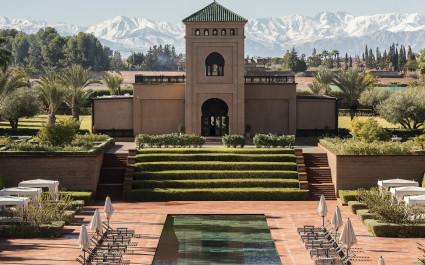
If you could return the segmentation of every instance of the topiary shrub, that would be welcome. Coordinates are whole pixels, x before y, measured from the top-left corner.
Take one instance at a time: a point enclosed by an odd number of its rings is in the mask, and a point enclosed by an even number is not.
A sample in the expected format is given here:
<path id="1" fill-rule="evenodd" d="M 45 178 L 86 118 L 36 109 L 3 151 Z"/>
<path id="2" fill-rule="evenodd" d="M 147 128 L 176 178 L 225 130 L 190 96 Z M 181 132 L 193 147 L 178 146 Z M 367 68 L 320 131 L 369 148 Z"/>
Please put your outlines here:
<path id="1" fill-rule="evenodd" d="M 280 147 L 290 147 L 294 145 L 295 143 L 295 136 L 293 135 L 282 135 L 280 136 L 272 134 L 256 134 L 253 140 L 254 144 L 257 148 L 266 147 L 275 147 L 273 148 Z"/>
<path id="2" fill-rule="evenodd" d="M 136 144 L 139 148 L 152 147 L 159 147 L 157 148 L 166 147 L 202 147 L 205 143 L 205 138 L 198 136 L 194 135 L 182 134 L 169 134 L 155 135 L 139 134 L 136 138 Z"/>
<path id="3" fill-rule="evenodd" d="M 357 190 L 339 190 L 339 197 L 342 203 L 342 205 L 348 205 L 348 202 L 353 201 L 357 201 L 357 196 L 358 194 Z"/>
<path id="4" fill-rule="evenodd" d="M 359 210 L 368 209 L 368 208 L 367 204 L 357 201 L 352 201 L 348 202 L 348 205 L 352 212 L 356 214 L 358 209 Z"/>
<path id="5" fill-rule="evenodd" d="M 72 118 L 62 120 L 58 121 L 55 125 L 48 125 L 40 129 L 40 130 L 37 136 L 40 141 L 50 144 L 54 146 L 64 146 L 71 143 L 79 129 L 80 125 L 79 122 Z"/>
<path id="6" fill-rule="evenodd" d="M 389 136 L 386 130 L 381 126 L 378 123 L 374 118 L 368 118 L 367 120 L 363 121 L 358 119 L 354 119 L 351 124 L 352 128 L 351 129 L 351 133 L 353 137 L 361 141 L 369 143 L 377 141 L 381 141 L 386 140 L 390 137 Z"/>
<path id="7" fill-rule="evenodd" d="M 223 144 L 227 147 L 229 148 L 231 147 L 235 148 L 239 146 L 242 148 L 245 146 L 245 137 L 241 135 L 225 135 L 222 139 Z"/>

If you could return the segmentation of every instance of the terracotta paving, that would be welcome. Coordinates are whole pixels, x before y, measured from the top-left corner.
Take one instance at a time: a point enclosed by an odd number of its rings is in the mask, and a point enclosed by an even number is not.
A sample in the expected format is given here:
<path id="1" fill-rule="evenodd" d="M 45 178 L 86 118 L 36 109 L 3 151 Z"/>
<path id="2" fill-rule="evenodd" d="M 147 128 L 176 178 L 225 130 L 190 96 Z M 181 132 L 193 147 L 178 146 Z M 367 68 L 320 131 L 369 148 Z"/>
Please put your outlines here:
<path id="1" fill-rule="evenodd" d="M 129 254 L 125 258 L 133 264 L 151 264 L 167 214 L 265 214 L 283 264 L 304 265 L 309 265 L 313 264 L 297 233 L 296 228 L 306 224 L 320 225 L 321 221 L 316 212 L 317 202 L 220 202 L 177 202 L 155 203 L 114 203 L 115 213 L 112 219 L 112 227 L 128 227 L 136 230 L 136 234 L 141 234 L 141 238 L 134 238 L 132 242 L 137 242 L 137 246 L 131 248 Z M 58 239 L 24 239 L 0 240 L 0 264 L 41 264 L 45 265 L 76 264 L 75 258 L 80 254 L 77 244 L 78 226 L 68 226 L 66 237 Z M 342 212 L 344 218 L 351 217 L 357 235 L 358 243 L 353 250 L 357 253 L 357 259 L 353 265 L 377 264 L 377 260 L 380 255 L 384 256 L 387 264 L 410 265 L 422 254 L 417 250 L 416 243 L 425 239 L 411 239 L 375 238 L 369 235 L 366 228 L 357 217 L 349 212 L 348 207 L 343 207 Z M 86 207 L 84 212 L 77 217 L 76 223 L 88 223 L 95 207 L 101 206 Z M 327 204 L 331 213 L 336 205 L 337 201 L 332 201 Z"/>

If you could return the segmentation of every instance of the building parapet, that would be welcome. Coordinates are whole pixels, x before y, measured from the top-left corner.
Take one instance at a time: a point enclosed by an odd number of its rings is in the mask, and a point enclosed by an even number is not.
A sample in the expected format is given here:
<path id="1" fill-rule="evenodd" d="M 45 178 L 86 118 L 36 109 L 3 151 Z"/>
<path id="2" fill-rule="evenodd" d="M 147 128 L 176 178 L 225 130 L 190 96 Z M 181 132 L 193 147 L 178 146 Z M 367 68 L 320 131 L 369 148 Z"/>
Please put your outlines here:
<path id="1" fill-rule="evenodd" d="M 138 84 L 146 84 L 165 83 L 185 83 L 186 76 L 184 75 L 136 75 L 135 78 L 135 83 Z"/>
<path id="2" fill-rule="evenodd" d="M 293 73 L 289 72 L 279 72 L 267 71 L 265 72 L 247 72 L 245 75 L 245 84 L 295 84 L 295 76 Z"/>

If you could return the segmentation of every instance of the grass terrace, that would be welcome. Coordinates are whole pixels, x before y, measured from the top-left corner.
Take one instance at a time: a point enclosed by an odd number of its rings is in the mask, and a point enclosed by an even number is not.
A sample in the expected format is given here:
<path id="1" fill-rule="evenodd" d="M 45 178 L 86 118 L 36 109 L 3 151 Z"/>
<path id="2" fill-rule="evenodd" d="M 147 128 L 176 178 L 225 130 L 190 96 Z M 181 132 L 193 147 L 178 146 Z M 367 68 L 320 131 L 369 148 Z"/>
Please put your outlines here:
<path id="1" fill-rule="evenodd" d="M 136 157 L 135 172 L 131 190 L 126 193 L 127 199 L 139 201 L 168 200 L 304 200 L 308 198 L 308 190 L 299 190 L 299 185 L 294 150 L 287 148 L 182 148 L 148 148 L 140 149 Z"/>

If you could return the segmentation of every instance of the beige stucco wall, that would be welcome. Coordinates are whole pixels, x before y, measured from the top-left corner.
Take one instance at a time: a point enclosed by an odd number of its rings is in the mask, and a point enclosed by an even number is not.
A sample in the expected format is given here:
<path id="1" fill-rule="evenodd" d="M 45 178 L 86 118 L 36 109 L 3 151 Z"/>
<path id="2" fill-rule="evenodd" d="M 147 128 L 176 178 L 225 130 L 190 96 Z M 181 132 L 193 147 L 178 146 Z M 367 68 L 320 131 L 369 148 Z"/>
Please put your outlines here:
<path id="1" fill-rule="evenodd" d="M 136 135 L 140 133 L 153 134 L 159 134 L 177 132 L 179 125 L 185 123 L 185 83 L 162 83 L 160 84 L 135 84 L 133 100 L 134 112 L 133 122 L 134 126 L 134 134 Z"/>
<path id="2" fill-rule="evenodd" d="M 245 123 L 245 100 L 244 77 L 244 41 L 245 37 L 244 28 L 244 23 L 191 23 L 186 23 L 186 67 L 187 71 L 186 82 L 185 105 L 185 118 L 186 130 L 190 133 L 201 134 L 201 107 L 204 102 L 211 98 L 219 98 L 226 102 L 229 108 L 229 133 L 244 133 Z M 218 52 L 225 58 L 224 76 L 206 76 L 205 61 L 208 55 L 214 52 Z M 204 29 L 212 29 L 216 28 L 220 31 L 223 27 L 229 32 L 230 29 L 236 29 L 237 36 L 211 36 L 194 36 L 193 33 L 196 28 L 200 28 L 202 33 Z"/>
<path id="3" fill-rule="evenodd" d="M 110 130 L 114 129 L 121 130 L 129 130 L 133 128 L 133 100 L 130 96 L 126 98 L 99 98 L 94 100 L 93 104 L 93 125 L 96 130 Z"/>
<path id="4" fill-rule="evenodd" d="M 103 150 L 95 154 L 77 155 L 56 154 L 54 155 L 39 154 L 33 155 L 20 153 L 10 154 L 0 153 L 0 176 L 5 182 L 6 187 L 12 187 L 17 186 L 20 181 L 40 178 L 45 179 L 58 180 L 62 189 L 77 191 L 89 191 L 96 192 L 98 182 L 103 159 Z"/>
<path id="5" fill-rule="evenodd" d="M 336 191 L 343 189 L 349 189 L 364 188 L 377 186 L 377 180 L 382 180 L 398 178 L 407 179 L 414 179 L 420 182 L 425 172 L 425 155 L 394 155 L 372 156 L 337 155 L 336 155 L 325 148 L 321 146 L 322 149 L 326 151 L 332 176 Z"/>
<path id="6" fill-rule="evenodd" d="M 246 115 L 246 124 L 251 126 L 251 134 L 260 133 L 291 134 L 296 134 L 296 84 L 278 84 L 274 85 L 268 84 L 249 84 L 245 86 L 246 92 L 246 107 L 245 111 Z"/>
<path id="7" fill-rule="evenodd" d="M 319 129 L 321 130 L 326 128 L 332 130 L 336 129 L 336 100 L 332 99 L 316 99 L 318 98 L 311 99 L 301 98 L 297 98 L 297 123 L 296 128 L 299 130 L 310 130 Z"/>

